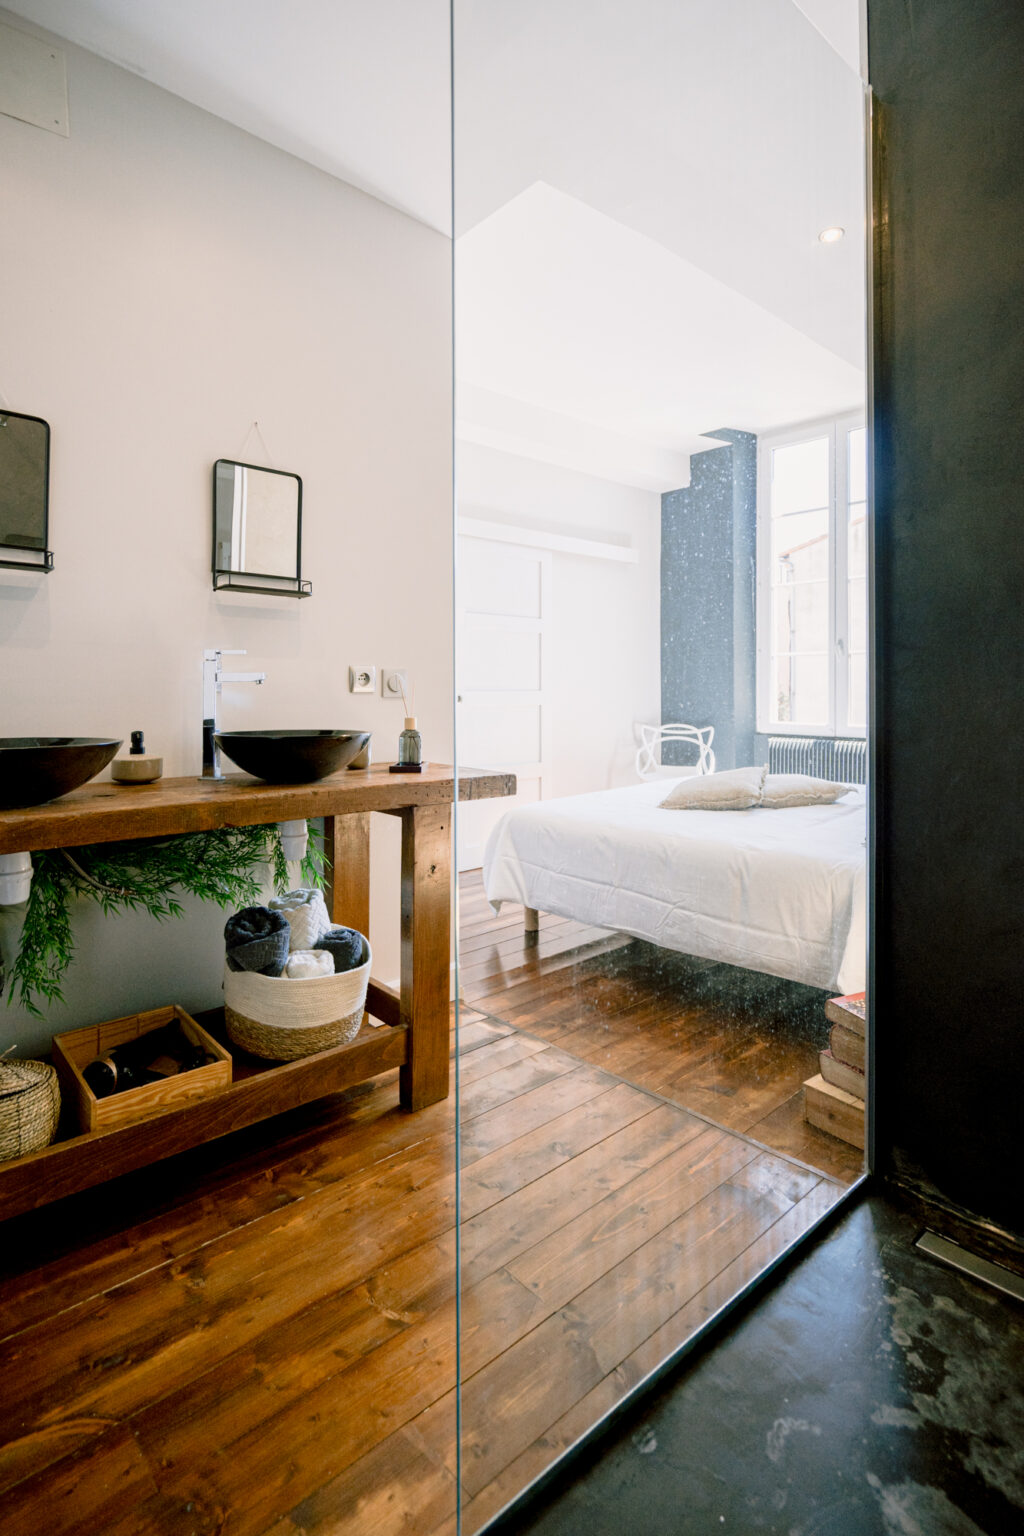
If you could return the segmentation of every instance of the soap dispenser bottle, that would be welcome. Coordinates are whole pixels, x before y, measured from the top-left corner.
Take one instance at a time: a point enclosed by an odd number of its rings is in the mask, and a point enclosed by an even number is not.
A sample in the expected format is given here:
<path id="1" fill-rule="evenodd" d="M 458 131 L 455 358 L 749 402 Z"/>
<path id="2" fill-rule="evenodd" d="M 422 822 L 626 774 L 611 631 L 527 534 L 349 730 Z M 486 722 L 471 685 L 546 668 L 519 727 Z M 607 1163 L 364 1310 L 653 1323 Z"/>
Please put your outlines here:
<path id="1" fill-rule="evenodd" d="M 133 730 L 131 734 L 131 743 L 129 756 L 116 758 L 112 764 L 111 775 L 115 781 L 125 783 L 149 783 L 161 778 L 163 771 L 163 757 L 147 754 L 145 750 L 144 733 L 140 730 Z"/>

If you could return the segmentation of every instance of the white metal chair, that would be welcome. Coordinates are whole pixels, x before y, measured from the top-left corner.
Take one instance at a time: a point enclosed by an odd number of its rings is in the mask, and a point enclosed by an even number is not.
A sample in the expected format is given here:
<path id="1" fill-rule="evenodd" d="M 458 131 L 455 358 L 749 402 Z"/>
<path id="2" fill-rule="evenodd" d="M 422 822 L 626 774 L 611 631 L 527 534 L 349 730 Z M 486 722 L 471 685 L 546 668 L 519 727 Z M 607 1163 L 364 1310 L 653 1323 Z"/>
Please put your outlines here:
<path id="1" fill-rule="evenodd" d="M 636 772 L 641 779 L 690 773 L 705 774 L 714 772 L 716 759 L 712 747 L 714 726 L 699 727 L 682 723 L 670 723 L 659 725 L 639 724 L 638 729 L 640 744 L 636 757 Z M 684 767 L 662 765 L 660 755 L 663 742 L 688 742 L 697 748 L 697 766 Z"/>

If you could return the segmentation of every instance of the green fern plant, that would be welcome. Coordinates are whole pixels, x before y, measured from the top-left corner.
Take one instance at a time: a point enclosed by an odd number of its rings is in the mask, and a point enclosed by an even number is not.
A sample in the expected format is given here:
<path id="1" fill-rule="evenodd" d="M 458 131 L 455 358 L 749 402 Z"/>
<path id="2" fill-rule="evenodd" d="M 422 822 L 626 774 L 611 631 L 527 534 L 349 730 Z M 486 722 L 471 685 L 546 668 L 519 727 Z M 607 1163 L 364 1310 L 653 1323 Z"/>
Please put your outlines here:
<path id="1" fill-rule="evenodd" d="M 70 902 L 78 897 L 96 902 L 106 915 L 125 910 L 142 910 L 159 920 L 184 915 L 179 895 L 187 894 L 223 908 L 253 905 L 261 898 L 258 868 L 269 863 L 275 888 L 282 892 L 288 884 L 288 870 L 276 825 L 220 829 L 153 840 L 93 845 L 77 849 L 34 852 L 32 884 L 18 953 L 9 968 L 8 1004 L 16 998 L 33 1016 L 43 1016 L 35 999 L 63 1003 L 62 981 L 75 952 Z M 311 826 L 307 853 L 300 866 L 303 884 L 323 886 L 325 854 L 322 842 Z"/>

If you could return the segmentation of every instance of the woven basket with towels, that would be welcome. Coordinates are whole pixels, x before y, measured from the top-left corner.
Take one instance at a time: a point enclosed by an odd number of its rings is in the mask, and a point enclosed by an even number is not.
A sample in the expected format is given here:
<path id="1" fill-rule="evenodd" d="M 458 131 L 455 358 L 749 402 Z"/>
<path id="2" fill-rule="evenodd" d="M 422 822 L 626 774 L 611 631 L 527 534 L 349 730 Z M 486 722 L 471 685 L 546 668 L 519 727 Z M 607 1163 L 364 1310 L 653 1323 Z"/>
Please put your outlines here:
<path id="1" fill-rule="evenodd" d="M 228 1036 L 234 1044 L 256 1056 L 272 1060 L 294 1060 L 352 1041 L 361 1027 L 372 960 L 369 942 L 362 936 L 362 962 L 358 967 L 330 975 L 292 980 L 285 977 L 270 977 L 254 972 L 224 970 L 225 1017 Z"/>

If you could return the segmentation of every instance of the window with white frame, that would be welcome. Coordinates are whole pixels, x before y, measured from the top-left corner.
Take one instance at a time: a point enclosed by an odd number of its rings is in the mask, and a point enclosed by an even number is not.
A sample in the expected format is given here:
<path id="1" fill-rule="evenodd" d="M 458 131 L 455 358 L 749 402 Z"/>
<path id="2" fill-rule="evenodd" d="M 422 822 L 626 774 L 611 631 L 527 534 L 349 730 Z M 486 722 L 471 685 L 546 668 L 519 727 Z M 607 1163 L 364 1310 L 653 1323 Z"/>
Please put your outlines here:
<path id="1" fill-rule="evenodd" d="M 866 471 L 867 435 L 863 417 L 850 416 L 767 435 L 759 441 L 758 504 L 758 581 L 757 646 L 758 728 L 760 732 L 836 735 L 863 735 L 867 716 L 867 521 Z"/>

